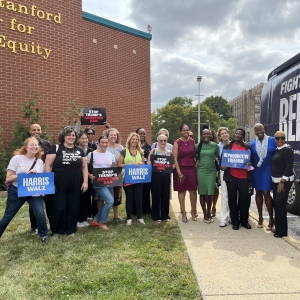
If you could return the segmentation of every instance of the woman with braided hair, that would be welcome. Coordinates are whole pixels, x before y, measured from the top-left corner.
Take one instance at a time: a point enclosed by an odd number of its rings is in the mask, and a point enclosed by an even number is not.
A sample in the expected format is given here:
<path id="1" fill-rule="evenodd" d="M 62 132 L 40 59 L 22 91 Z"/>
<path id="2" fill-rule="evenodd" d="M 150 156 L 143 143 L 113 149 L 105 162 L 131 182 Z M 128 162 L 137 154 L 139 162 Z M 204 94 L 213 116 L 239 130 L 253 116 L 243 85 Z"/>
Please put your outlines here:
<path id="1" fill-rule="evenodd" d="M 202 208 L 204 217 L 204 223 L 212 223 L 211 211 L 213 196 L 215 192 L 216 169 L 214 161 L 215 157 L 219 158 L 219 148 L 217 144 L 211 141 L 210 136 L 211 135 L 210 130 L 206 128 L 202 128 L 201 137 L 201 142 L 195 145 L 195 148 L 197 160 L 197 173 L 198 189 L 198 193 L 200 196 L 200 204 Z"/>

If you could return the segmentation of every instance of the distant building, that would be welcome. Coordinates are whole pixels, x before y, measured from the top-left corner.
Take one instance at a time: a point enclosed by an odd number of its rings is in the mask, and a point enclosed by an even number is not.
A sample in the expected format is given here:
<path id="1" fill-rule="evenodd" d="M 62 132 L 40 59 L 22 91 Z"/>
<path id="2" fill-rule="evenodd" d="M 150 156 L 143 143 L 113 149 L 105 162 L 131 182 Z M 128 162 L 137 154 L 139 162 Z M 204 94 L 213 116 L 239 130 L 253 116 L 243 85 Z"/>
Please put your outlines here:
<path id="1" fill-rule="evenodd" d="M 237 120 L 238 125 L 244 128 L 246 132 L 246 136 L 245 139 L 249 141 L 256 137 L 255 136 L 253 128 L 254 124 L 260 122 L 260 110 L 261 94 L 264 83 L 261 83 L 248 90 L 241 91 L 243 92 L 238 96 L 229 101 L 228 103 L 233 106 L 233 115 Z"/>

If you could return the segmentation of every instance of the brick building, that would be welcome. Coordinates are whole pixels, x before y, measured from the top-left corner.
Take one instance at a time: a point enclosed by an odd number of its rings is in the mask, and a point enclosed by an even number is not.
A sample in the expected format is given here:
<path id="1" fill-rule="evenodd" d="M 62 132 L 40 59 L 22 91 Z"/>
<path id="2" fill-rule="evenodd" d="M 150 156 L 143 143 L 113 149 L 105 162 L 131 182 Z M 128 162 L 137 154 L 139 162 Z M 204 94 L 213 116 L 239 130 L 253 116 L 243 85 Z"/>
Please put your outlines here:
<path id="1" fill-rule="evenodd" d="M 3 132 L 3 139 L 6 149 L 12 138 L 11 132 L 14 120 L 21 120 L 21 102 L 26 102 L 26 92 L 33 90 L 40 96 L 37 106 L 45 110 L 42 114 L 43 124 L 48 125 L 49 131 L 55 139 L 64 123 L 62 116 L 64 111 L 75 98 L 81 107 L 105 107 L 107 112 L 107 119 L 111 125 L 119 129 L 123 138 L 123 145 L 129 133 L 139 127 L 144 127 L 151 137 L 150 52 L 150 34 L 83 12 L 81 0 L 60 1 L 34 0 L 9 1 L 1 0 L 0 5 L 0 63 L 1 67 L 0 78 L 1 96 L 0 100 L 2 115 L 0 122 Z M 100 126 L 95 126 L 96 131 L 99 135 L 104 128 Z"/>
<path id="2" fill-rule="evenodd" d="M 233 106 L 233 116 L 237 121 L 238 125 L 244 128 L 246 132 L 246 140 L 252 140 L 255 136 L 253 127 L 255 124 L 260 122 L 260 110 L 261 94 L 264 83 L 260 83 L 252 88 L 251 89 L 242 91 L 241 95 L 237 96 L 227 103 Z"/>

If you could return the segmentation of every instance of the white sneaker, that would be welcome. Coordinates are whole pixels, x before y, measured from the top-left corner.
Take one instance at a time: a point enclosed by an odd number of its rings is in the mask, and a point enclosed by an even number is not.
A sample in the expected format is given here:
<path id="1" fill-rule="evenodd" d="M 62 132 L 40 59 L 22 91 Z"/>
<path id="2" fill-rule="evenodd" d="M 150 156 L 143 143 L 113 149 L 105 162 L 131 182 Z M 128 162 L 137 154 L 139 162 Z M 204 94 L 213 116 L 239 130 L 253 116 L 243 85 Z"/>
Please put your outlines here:
<path id="1" fill-rule="evenodd" d="M 144 219 L 138 219 L 138 223 L 139 222 L 144 225 L 146 225 L 144 221 Z"/>
<path id="2" fill-rule="evenodd" d="M 82 222 L 77 222 L 77 228 L 81 228 L 86 226 L 82 223 L 84 222 L 80 223 Z"/>
<path id="3" fill-rule="evenodd" d="M 85 226 L 83 227 L 89 227 L 91 225 L 86 221 L 85 221 L 81 223 Z"/>
<path id="4" fill-rule="evenodd" d="M 75 237 L 75 233 L 73 233 L 71 234 L 67 235 L 70 237 Z"/>
<path id="5" fill-rule="evenodd" d="M 223 222 L 221 222 L 219 226 L 219 227 L 223 227 L 227 226 L 227 224 Z"/>
<path id="6" fill-rule="evenodd" d="M 87 220 L 88 221 L 92 221 L 94 219 L 92 217 L 88 217 Z"/>
<path id="7" fill-rule="evenodd" d="M 51 238 L 54 240 L 58 239 L 58 234 L 56 233 L 54 233 Z"/>
<path id="8" fill-rule="evenodd" d="M 132 224 L 132 219 L 128 219 L 126 223 L 127 226 L 131 226 Z"/>

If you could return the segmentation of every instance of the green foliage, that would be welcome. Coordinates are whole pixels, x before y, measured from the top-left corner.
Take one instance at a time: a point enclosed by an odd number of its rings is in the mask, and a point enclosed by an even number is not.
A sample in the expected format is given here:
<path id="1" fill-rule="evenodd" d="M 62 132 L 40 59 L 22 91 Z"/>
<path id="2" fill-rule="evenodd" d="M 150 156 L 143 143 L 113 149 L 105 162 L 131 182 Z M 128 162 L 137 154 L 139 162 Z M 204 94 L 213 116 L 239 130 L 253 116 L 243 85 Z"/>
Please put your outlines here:
<path id="1" fill-rule="evenodd" d="M 203 102 L 204 104 L 208 106 L 216 113 L 223 116 L 222 117 L 223 119 L 228 120 L 228 119 L 233 117 L 232 109 L 233 111 L 233 109 L 231 105 L 229 105 L 227 100 L 221 96 L 209 96 L 211 97 L 207 97 Z"/>
<path id="2" fill-rule="evenodd" d="M 76 98 L 68 104 L 68 106 L 63 115 L 64 125 L 61 127 L 65 128 L 64 127 L 69 125 L 72 126 L 76 123 L 76 119 L 78 119 L 78 115 L 80 111 L 80 107 L 77 102 L 79 100 Z"/>
<path id="3" fill-rule="evenodd" d="M 24 126 L 23 122 L 17 121 L 14 122 L 13 132 L 12 137 L 13 135 L 13 139 L 11 142 L 11 146 L 13 151 L 19 148 L 24 141 L 30 136 L 29 130 L 31 124 L 40 123 L 41 119 L 40 115 L 44 110 L 36 106 L 38 99 L 38 94 L 32 90 L 26 93 L 27 101 L 21 104 L 21 111 L 24 113 L 22 118 L 26 121 Z M 44 139 L 51 140 L 51 136 L 47 132 L 48 126 L 39 124 L 42 130 L 42 135 L 40 136 Z"/>
<path id="4" fill-rule="evenodd" d="M 160 128 L 166 128 L 170 134 L 168 142 L 173 144 L 176 139 L 180 137 L 179 127 L 184 123 L 189 125 L 190 129 L 193 133 L 193 137 L 197 142 L 198 138 L 198 127 L 196 123 L 198 122 L 198 116 L 197 112 L 198 106 L 183 106 L 179 104 L 171 105 L 168 102 L 168 104 L 159 109 L 152 113 L 152 142 L 156 141 L 158 132 Z M 201 120 L 200 118 L 201 128 L 205 124 L 209 123 L 205 120 L 209 120 L 211 128 L 216 129 L 219 127 L 220 117 L 217 113 L 213 112 L 209 107 L 202 103 L 200 106 L 201 113 Z M 175 99 L 180 97 L 176 97 Z"/>
<path id="5" fill-rule="evenodd" d="M 167 105 L 175 105 L 177 104 L 184 107 L 191 107 L 193 104 L 193 100 L 189 98 L 185 97 L 176 97 L 174 98 L 167 103 Z"/>
<path id="6" fill-rule="evenodd" d="M 2 133 L 3 131 L 1 127 L 0 128 L 0 191 L 5 190 L 6 190 L 6 188 L 4 184 L 6 177 L 6 169 L 8 161 L 8 158 L 6 153 L 4 150 L 3 146 Z"/>

